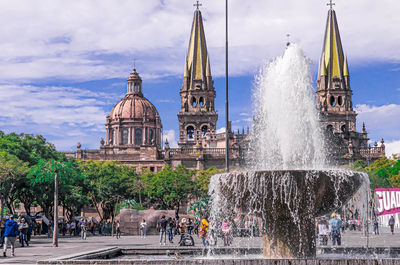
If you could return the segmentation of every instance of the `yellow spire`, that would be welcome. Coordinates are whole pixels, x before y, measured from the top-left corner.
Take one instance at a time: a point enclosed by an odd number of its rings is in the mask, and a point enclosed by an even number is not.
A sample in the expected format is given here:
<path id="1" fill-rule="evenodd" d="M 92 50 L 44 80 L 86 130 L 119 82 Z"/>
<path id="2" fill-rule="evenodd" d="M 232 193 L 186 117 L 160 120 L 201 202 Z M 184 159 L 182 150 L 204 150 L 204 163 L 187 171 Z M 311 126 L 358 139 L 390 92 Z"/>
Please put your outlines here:
<path id="1" fill-rule="evenodd" d="M 194 17 L 192 27 L 188 51 L 186 60 L 187 66 L 186 70 L 188 71 L 187 75 L 189 78 L 189 89 L 193 89 L 193 80 L 201 80 L 203 89 L 208 87 L 206 76 L 211 76 L 211 72 L 209 64 L 209 60 L 206 43 L 205 35 L 203 25 L 202 16 L 200 10 L 196 9 L 194 13 Z"/>
<path id="2" fill-rule="evenodd" d="M 345 56 L 345 59 L 343 69 L 343 76 L 349 76 L 349 72 L 347 60 L 347 56 Z"/>
<path id="3" fill-rule="evenodd" d="M 329 79 L 329 84 L 331 84 L 333 78 L 343 79 L 344 74 L 343 72 L 345 61 L 337 20 L 335 12 L 332 8 L 328 12 L 328 16 L 326 26 L 324 41 L 323 49 L 321 59 L 321 63 L 319 71 L 319 75 L 328 75 Z"/>

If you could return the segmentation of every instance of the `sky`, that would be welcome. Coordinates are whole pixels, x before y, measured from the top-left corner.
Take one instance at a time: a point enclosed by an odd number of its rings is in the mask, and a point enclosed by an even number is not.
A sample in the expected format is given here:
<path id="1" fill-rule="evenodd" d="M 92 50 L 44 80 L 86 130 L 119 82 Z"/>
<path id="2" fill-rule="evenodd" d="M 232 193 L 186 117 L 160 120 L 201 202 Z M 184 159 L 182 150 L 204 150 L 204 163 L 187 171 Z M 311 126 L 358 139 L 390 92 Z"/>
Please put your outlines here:
<path id="1" fill-rule="evenodd" d="M 99 148 L 100 137 L 105 137 L 105 117 L 126 92 L 126 81 L 136 59 L 136 68 L 143 80 L 143 93 L 156 107 L 161 115 L 164 138 L 168 138 L 171 146 L 176 146 L 180 100 L 179 96 L 195 1 L 183 0 L 72 0 L 68 1 L 54 0 L 1 0 L 0 5 L 0 94 L 0 130 L 7 132 L 42 134 L 61 151 L 75 150 L 79 141 L 84 148 L 93 149 Z M 359 132 L 364 121 L 372 143 L 384 139 L 388 155 L 400 152 L 400 35 L 398 27 L 400 23 L 400 2 L 393 0 L 337 0 L 335 7 L 344 50 L 348 57 L 354 105 L 358 113 L 357 124 Z M 325 0 L 253 0 L 249 1 L 229 0 L 229 51 L 230 117 L 235 130 L 251 126 L 254 78 L 263 63 L 283 54 L 287 40 L 286 34 L 290 34 L 290 41 L 298 43 L 311 62 L 311 66 L 316 81 L 317 64 L 321 51 L 328 8 Z M 224 111 L 225 67 L 224 63 L 225 27 L 225 0 L 203 0 L 201 8 L 217 95 L 216 107 L 219 118 L 217 128 L 223 130 L 225 115 Z"/>

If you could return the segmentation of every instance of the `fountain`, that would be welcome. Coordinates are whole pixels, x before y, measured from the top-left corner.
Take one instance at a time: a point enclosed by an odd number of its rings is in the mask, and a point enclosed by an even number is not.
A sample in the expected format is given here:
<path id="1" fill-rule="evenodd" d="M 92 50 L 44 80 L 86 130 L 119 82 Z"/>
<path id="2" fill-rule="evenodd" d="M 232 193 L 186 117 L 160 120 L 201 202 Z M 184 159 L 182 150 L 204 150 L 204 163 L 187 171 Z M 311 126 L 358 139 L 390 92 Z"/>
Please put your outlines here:
<path id="1" fill-rule="evenodd" d="M 332 212 L 347 202 L 360 187 L 369 187 L 367 174 L 357 172 L 333 169 L 328 166 L 325 143 L 312 93 L 312 81 L 308 62 L 299 46 L 293 44 L 288 46 L 283 56 L 279 57 L 272 62 L 265 64 L 256 78 L 255 103 L 256 117 L 253 127 L 253 135 L 247 160 L 249 171 L 220 174 L 212 177 L 210 185 L 210 194 L 213 198 L 212 213 L 216 213 L 218 209 L 230 209 L 224 214 L 230 215 L 239 213 L 262 218 L 263 256 L 267 258 L 312 258 L 316 257 L 315 217 Z"/>

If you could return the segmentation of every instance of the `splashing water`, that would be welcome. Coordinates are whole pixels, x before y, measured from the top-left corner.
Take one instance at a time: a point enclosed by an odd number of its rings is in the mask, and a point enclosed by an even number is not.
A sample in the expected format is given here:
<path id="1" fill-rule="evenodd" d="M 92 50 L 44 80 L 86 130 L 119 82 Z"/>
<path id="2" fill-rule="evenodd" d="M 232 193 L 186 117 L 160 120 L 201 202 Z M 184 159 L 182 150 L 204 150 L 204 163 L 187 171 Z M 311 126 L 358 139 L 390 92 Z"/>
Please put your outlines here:
<path id="1" fill-rule="evenodd" d="M 318 169 L 326 167 L 325 162 L 324 141 L 318 117 L 318 112 L 315 106 L 311 74 L 309 67 L 309 62 L 298 45 L 292 44 L 286 50 L 283 56 L 278 57 L 273 61 L 264 65 L 256 77 L 256 88 L 254 94 L 255 108 L 257 112 L 253 128 L 253 136 L 250 145 L 250 151 L 247 159 L 250 169 L 256 170 L 293 169 Z"/>

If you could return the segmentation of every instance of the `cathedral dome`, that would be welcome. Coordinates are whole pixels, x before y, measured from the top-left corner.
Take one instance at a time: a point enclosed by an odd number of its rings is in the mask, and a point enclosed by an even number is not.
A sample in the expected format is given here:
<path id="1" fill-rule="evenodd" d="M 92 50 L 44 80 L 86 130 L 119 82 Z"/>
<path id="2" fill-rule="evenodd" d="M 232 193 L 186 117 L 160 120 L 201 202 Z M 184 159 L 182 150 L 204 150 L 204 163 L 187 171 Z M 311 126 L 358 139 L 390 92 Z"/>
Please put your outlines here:
<path id="1" fill-rule="evenodd" d="M 157 120 L 160 117 L 158 112 L 154 105 L 150 101 L 143 97 L 137 94 L 133 93 L 127 93 L 125 97 L 118 102 L 113 108 L 110 114 L 111 120 L 122 119 L 127 119 L 153 121 Z"/>

